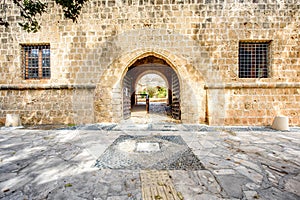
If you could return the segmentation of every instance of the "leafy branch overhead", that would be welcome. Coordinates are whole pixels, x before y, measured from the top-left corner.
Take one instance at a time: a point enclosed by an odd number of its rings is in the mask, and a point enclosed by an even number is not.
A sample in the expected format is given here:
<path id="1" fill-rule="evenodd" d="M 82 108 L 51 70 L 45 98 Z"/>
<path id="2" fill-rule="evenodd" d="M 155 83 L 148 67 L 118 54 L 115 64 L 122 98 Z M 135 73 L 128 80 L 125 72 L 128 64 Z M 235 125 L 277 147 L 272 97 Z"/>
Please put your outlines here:
<path id="1" fill-rule="evenodd" d="M 42 15 L 45 11 L 46 13 L 47 3 L 43 3 L 39 1 L 23 0 L 24 1 L 17 0 L 13 0 L 14 4 L 16 4 L 20 9 L 20 14 L 23 20 L 23 22 L 19 22 L 19 25 L 25 30 L 29 32 L 35 32 L 40 29 L 40 26 L 38 22 L 36 17 L 39 15 Z"/>
<path id="2" fill-rule="evenodd" d="M 55 2 L 61 6 L 62 6 L 63 11 L 66 18 L 71 19 L 74 21 L 72 22 L 76 22 L 77 19 L 85 2 L 90 1 L 88 0 L 55 0 Z"/>
<path id="3" fill-rule="evenodd" d="M 38 20 L 38 18 L 42 16 L 43 14 L 47 12 L 47 9 L 49 5 L 47 2 L 42 2 L 39 0 L 13 0 L 13 2 L 17 7 L 20 11 L 21 22 L 19 22 L 19 24 L 25 31 L 30 32 L 37 32 L 40 28 L 40 24 Z M 56 4 L 62 7 L 62 10 L 64 14 L 65 18 L 70 19 L 75 23 L 77 19 L 81 12 L 81 10 L 84 4 L 85 3 L 90 0 L 55 0 Z M 9 23 L 8 21 L 0 17 L 0 25 L 9 26 L 10 21 Z M 3 7 L 5 7 L 5 0 L 4 3 Z"/>

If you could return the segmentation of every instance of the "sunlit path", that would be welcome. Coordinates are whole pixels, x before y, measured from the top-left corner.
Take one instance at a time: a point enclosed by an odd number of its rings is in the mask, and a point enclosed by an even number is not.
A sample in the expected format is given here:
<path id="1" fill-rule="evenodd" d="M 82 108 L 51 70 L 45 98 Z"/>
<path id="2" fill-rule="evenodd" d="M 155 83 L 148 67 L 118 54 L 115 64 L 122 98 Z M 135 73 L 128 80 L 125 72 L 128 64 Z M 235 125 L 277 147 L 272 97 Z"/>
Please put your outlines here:
<path id="1" fill-rule="evenodd" d="M 143 102 L 139 102 L 138 105 L 133 106 L 132 110 L 131 111 L 131 118 L 127 120 L 125 120 L 121 123 L 131 123 L 144 124 L 155 123 L 172 122 L 176 122 L 176 120 L 172 119 L 171 116 L 168 116 L 167 112 L 169 108 L 166 104 L 167 103 L 154 102 L 150 102 L 149 111 L 149 113 L 147 113 L 146 108 L 146 104 Z"/>

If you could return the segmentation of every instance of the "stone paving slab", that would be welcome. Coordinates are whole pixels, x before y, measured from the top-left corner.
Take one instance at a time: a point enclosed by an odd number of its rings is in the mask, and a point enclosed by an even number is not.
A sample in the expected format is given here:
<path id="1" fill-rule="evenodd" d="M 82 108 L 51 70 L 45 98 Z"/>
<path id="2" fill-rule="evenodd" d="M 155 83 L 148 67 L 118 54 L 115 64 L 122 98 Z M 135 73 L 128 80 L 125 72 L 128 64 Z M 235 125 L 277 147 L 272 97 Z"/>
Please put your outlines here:
<path id="1" fill-rule="evenodd" d="M 182 200 L 184 199 L 181 193 L 175 189 L 172 181 L 168 172 L 168 171 L 147 170 L 144 170 L 140 173 L 142 185 L 142 194 L 143 200 L 151 200 L 155 199 L 155 200 L 159 199 L 170 200 Z"/>
<path id="2" fill-rule="evenodd" d="M 175 190 L 181 193 L 184 199 L 192 200 L 197 199 L 280 199 L 295 200 L 300 198 L 300 133 L 298 128 L 294 128 L 293 131 L 282 132 L 269 130 L 251 131 L 227 129 L 201 131 L 189 129 L 178 131 L 171 131 L 159 130 L 155 131 L 125 130 L 115 131 L 111 128 L 103 129 L 97 124 L 98 129 L 85 128 L 69 130 L 36 130 L 20 129 L 14 130 L 8 129 L 0 131 L 0 199 L 84 199 L 143 199 L 142 192 L 141 169 L 100 169 L 95 166 L 96 161 L 105 151 L 120 135 L 170 136 L 179 135 L 198 158 L 203 166 L 200 170 L 167 170 Z"/>

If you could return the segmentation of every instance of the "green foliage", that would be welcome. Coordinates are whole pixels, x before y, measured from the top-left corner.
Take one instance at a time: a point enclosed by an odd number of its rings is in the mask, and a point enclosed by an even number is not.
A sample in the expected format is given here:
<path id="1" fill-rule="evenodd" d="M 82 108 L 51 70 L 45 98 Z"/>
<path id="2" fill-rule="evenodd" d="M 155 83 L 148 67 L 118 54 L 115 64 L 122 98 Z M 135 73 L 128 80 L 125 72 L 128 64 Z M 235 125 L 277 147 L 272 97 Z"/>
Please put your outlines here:
<path id="1" fill-rule="evenodd" d="M 142 91 L 140 95 L 141 95 L 141 98 L 146 98 L 147 96 L 147 92 L 146 91 Z"/>
<path id="2" fill-rule="evenodd" d="M 36 17 L 39 15 L 42 15 L 45 11 L 46 13 L 47 3 L 43 3 L 38 0 L 39 1 L 25 0 L 21 1 L 19 0 L 15 0 L 13 1 L 19 8 L 20 6 L 20 14 L 24 21 L 19 23 L 19 24 L 22 28 L 28 32 L 37 32 L 40 28 L 40 26 L 38 22 Z"/>
<path id="3" fill-rule="evenodd" d="M 163 87 L 159 87 L 159 86 L 156 87 L 148 86 L 145 91 L 139 92 L 142 96 L 143 99 L 143 94 L 145 94 L 145 97 L 148 92 L 150 98 L 156 97 L 159 98 L 165 98 L 167 95 L 167 88 Z"/>
<path id="4" fill-rule="evenodd" d="M 23 29 L 24 30 L 28 32 L 37 32 L 40 28 L 40 22 L 38 21 L 38 17 L 42 16 L 46 11 L 47 7 L 48 9 L 48 4 L 44 3 L 39 0 L 13 0 L 13 3 L 20 9 L 20 13 L 22 21 L 18 23 Z M 55 0 L 56 4 L 62 7 L 62 8 L 65 18 L 70 19 L 75 23 L 77 19 L 81 12 L 81 10 L 84 4 L 90 0 Z M 9 26 L 9 22 L 7 22 L 7 20 L 0 18 L 0 25 Z"/>
<path id="5" fill-rule="evenodd" d="M 76 22 L 76 21 L 80 13 L 83 6 L 88 0 L 55 0 L 56 3 L 62 7 L 64 14 L 65 17 L 74 21 L 72 22 Z"/>
<path id="6" fill-rule="evenodd" d="M 159 98 L 165 98 L 167 95 L 167 89 L 164 87 L 158 87 L 157 96 Z"/>
<path id="7" fill-rule="evenodd" d="M 146 88 L 148 89 L 147 90 L 150 98 L 153 98 L 157 91 L 157 88 L 155 87 L 150 86 Z"/>

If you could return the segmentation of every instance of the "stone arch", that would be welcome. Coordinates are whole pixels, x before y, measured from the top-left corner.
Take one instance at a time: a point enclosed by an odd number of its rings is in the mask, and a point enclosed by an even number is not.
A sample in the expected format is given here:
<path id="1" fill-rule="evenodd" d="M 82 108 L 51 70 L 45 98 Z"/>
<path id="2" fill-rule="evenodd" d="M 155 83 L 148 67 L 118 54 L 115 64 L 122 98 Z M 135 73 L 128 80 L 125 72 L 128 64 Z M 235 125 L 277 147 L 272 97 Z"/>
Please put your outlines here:
<path id="1" fill-rule="evenodd" d="M 123 119 L 127 119 L 131 117 L 131 109 L 133 109 L 136 104 L 136 90 L 137 82 L 145 75 L 150 73 L 155 74 L 162 78 L 166 84 L 167 93 L 167 97 L 166 102 L 168 106 L 171 106 L 172 114 L 172 119 L 180 120 L 181 116 L 180 107 L 180 90 L 179 81 L 178 77 L 176 73 L 165 61 L 152 56 L 150 56 L 139 60 L 132 65 L 129 69 L 124 78 L 123 82 L 123 88 L 130 88 L 131 93 L 131 97 L 129 100 L 128 96 L 123 94 Z"/>
<path id="2" fill-rule="evenodd" d="M 122 120 L 122 105 L 123 93 L 122 82 L 127 72 L 129 67 L 133 65 L 137 60 L 142 59 L 148 56 L 154 56 L 163 60 L 175 71 L 178 77 L 181 90 L 180 94 L 182 107 L 181 110 L 181 119 L 183 123 L 195 123 L 204 122 L 205 118 L 205 102 L 204 77 L 193 68 L 192 64 L 185 59 L 168 51 L 159 49 L 141 49 L 126 53 L 123 54 L 113 61 L 100 77 L 100 80 L 96 87 L 94 104 L 95 112 L 95 122 L 118 122 Z M 196 85 L 199 87 L 194 87 Z"/>
<path id="3" fill-rule="evenodd" d="M 136 86 L 140 79 L 146 75 L 151 74 L 155 74 L 159 76 L 164 80 L 167 85 L 168 88 L 170 88 L 170 84 L 168 80 L 164 74 L 158 71 L 154 70 L 147 70 L 138 75 L 134 84 L 135 89 L 136 87 Z"/>

